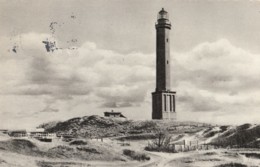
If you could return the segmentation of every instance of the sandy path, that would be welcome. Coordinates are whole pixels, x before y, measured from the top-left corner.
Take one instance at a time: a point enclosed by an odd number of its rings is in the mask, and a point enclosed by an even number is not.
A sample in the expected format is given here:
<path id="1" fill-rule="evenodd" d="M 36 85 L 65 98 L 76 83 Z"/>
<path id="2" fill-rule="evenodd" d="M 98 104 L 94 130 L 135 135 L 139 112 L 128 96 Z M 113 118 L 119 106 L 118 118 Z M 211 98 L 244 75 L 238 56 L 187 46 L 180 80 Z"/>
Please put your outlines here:
<path id="1" fill-rule="evenodd" d="M 154 152 L 152 152 L 144 151 L 144 148 L 147 144 L 147 139 L 146 141 L 142 141 L 138 140 L 140 141 L 131 141 L 129 147 L 124 147 L 124 149 L 131 149 L 137 151 L 144 152 L 150 156 L 150 161 L 141 162 L 137 162 L 137 167 L 163 167 L 172 166 L 168 164 L 174 160 L 180 158 L 190 156 L 193 154 L 196 154 L 196 152 L 190 152 L 172 153 Z M 121 148 L 122 150 L 122 147 Z"/>
<path id="2" fill-rule="evenodd" d="M 146 164 L 140 164 L 139 167 L 168 167 L 172 166 L 171 163 L 173 160 L 189 156 L 192 156 L 193 152 L 185 153 L 166 153 L 154 152 L 149 154 L 153 156 L 150 157 L 152 158 L 150 162 Z"/>

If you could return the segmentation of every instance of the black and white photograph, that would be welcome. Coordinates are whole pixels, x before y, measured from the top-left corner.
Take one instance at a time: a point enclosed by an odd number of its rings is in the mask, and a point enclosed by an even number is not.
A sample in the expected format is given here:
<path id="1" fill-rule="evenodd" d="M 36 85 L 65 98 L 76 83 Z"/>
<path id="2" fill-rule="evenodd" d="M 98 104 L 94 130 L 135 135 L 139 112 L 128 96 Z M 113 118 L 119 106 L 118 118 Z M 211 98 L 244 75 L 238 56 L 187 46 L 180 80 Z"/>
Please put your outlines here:
<path id="1" fill-rule="evenodd" d="M 0 167 L 260 167 L 260 0 L 0 0 Z"/>

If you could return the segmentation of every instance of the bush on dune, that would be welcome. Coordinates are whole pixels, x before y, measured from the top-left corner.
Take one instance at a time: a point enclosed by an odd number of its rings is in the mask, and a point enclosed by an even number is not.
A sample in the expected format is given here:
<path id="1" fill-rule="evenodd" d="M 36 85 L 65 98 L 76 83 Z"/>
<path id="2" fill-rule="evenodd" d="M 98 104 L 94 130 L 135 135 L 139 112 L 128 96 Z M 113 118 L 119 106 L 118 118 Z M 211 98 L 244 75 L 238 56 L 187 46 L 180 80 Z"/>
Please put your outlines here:
<path id="1" fill-rule="evenodd" d="M 223 132 L 227 131 L 229 126 L 220 126 L 220 132 L 223 133 Z"/>
<path id="2" fill-rule="evenodd" d="M 253 158 L 260 159 L 260 154 L 256 153 L 242 153 L 240 154 L 244 155 L 249 158 Z"/>
<path id="3" fill-rule="evenodd" d="M 75 140 L 69 143 L 71 145 L 87 145 L 87 142 L 82 140 Z"/>
<path id="4" fill-rule="evenodd" d="M 146 129 L 154 130 L 158 128 L 158 126 L 155 122 L 151 121 L 146 121 L 142 122 L 135 126 L 134 127 L 135 130 L 148 130 Z"/>
<path id="5" fill-rule="evenodd" d="M 22 154 L 35 156 L 39 156 L 43 154 L 35 144 L 28 140 L 22 139 L 10 139 L 12 140 L 2 141 L 0 143 L 0 149 L 12 152 L 14 152 Z"/>
<path id="6" fill-rule="evenodd" d="M 145 147 L 145 150 L 150 151 L 157 151 L 161 152 L 159 151 L 166 152 L 176 152 L 175 147 L 170 144 L 172 140 L 170 135 L 166 133 L 164 132 L 166 131 L 160 130 L 156 133 L 155 137 L 156 136 L 154 140 Z"/>
<path id="7" fill-rule="evenodd" d="M 134 160 L 142 161 L 146 160 L 150 160 L 150 157 L 147 155 L 143 153 L 139 153 L 132 150 L 124 149 L 123 152 L 123 154 L 133 159 Z"/>
<path id="8" fill-rule="evenodd" d="M 225 134 L 222 136 L 220 136 L 212 141 L 212 144 L 222 147 L 227 147 L 244 148 L 260 148 L 260 144 L 258 140 L 257 140 L 260 136 L 260 126 L 252 127 L 254 128 L 249 128 L 250 126 L 250 124 L 245 124 L 238 127 L 229 135 Z"/>

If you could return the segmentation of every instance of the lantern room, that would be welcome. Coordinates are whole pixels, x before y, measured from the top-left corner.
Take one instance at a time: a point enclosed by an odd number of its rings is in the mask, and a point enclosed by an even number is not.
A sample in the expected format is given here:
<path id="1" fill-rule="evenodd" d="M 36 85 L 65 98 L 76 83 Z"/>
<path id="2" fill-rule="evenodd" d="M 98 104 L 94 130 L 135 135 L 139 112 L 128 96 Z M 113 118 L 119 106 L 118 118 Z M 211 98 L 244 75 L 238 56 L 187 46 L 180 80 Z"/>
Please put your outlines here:
<path id="1" fill-rule="evenodd" d="M 158 14 L 157 20 L 158 18 L 158 20 L 163 19 L 167 19 L 168 20 L 169 19 L 168 12 L 164 10 L 164 8 L 162 8 L 162 9 Z"/>

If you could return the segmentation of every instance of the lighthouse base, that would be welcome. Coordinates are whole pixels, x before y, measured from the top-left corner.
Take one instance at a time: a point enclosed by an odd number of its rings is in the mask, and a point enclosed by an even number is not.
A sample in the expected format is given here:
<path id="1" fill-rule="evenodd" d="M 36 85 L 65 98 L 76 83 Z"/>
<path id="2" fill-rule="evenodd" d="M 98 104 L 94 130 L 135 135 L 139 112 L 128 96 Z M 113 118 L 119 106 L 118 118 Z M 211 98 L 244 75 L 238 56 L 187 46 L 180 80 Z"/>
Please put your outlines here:
<path id="1" fill-rule="evenodd" d="M 176 120 L 175 102 L 175 98 L 176 92 L 168 91 L 157 91 L 152 93 L 152 119 L 159 119 L 172 120 Z"/>

